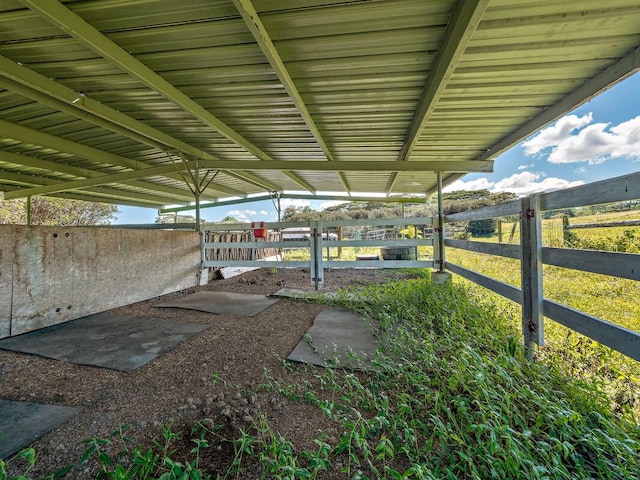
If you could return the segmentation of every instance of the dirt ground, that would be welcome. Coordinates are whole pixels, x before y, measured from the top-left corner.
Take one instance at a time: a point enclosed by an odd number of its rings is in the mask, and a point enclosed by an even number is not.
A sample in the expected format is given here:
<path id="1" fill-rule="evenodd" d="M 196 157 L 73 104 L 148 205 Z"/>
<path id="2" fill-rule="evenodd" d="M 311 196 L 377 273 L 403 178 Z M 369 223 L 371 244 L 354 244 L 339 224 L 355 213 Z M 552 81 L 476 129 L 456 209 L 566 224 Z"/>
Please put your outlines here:
<path id="1" fill-rule="evenodd" d="M 250 427 L 252 419 L 265 415 L 273 432 L 283 435 L 298 449 L 313 449 L 313 439 L 324 432 L 330 444 L 339 434 L 335 426 L 317 407 L 289 400 L 263 387 L 265 368 L 273 378 L 287 380 L 287 369 L 283 369 L 283 362 L 310 326 L 324 306 L 284 299 L 257 316 L 221 315 L 171 308 L 156 308 L 151 305 L 201 290 L 264 294 L 274 293 L 284 286 L 288 288 L 312 289 L 307 269 L 262 269 L 227 279 L 214 280 L 205 286 L 193 288 L 112 310 L 116 314 L 168 318 L 210 324 L 211 328 L 185 342 L 172 351 L 129 373 L 79 365 L 0 350 L 0 391 L 3 399 L 80 407 L 82 412 L 32 444 L 38 455 L 37 466 L 29 475 L 36 479 L 78 461 L 87 447 L 83 441 L 92 437 L 107 438 L 122 425 L 129 425 L 128 435 L 136 444 L 151 445 L 154 439 L 161 439 L 162 427 L 171 426 L 172 430 L 188 434 L 195 423 L 203 419 L 206 424 L 223 426 L 219 434 L 227 440 L 237 438 L 240 429 Z M 340 288 L 384 282 L 402 275 L 394 271 L 370 269 L 334 269 L 325 271 L 324 291 L 336 291 Z M 205 470 L 214 477 L 228 468 L 233 456 L 231 442 L 221 440 L 209 448 L 203 459 Z M 95 478 L 97 465 L 91 461 L 69 473 L 69 478 Z M 260 466 L 254 463 L 238 478 L 260 478 Z M 18 462 L 9 463 L 9 473 L 17 474 Z M 187 444 L 181 447 L 187 450 L 192 447 Z M 121 446 L 113 445 L 114 452 Z"/>

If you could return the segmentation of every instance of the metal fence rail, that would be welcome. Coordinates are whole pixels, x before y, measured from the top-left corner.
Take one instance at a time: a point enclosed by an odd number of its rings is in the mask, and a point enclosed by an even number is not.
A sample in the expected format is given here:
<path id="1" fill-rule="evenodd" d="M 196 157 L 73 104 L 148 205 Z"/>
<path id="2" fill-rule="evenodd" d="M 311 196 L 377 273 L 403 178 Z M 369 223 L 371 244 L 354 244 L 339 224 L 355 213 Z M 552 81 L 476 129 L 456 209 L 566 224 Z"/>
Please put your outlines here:
<path id="1" fill-rule="evenodd" d="M 389 260 L 359 259 L 354 261 L 340 260 L 324 259 L 323 253 L 324 249 L 339 248 L 399 247 L 414 248 L 433 245 L 432 239 L 412 238 L 378 239 L 344 239 L 332 240 L 328 234 L 329 230 L 341 227 L 396 227 L 410 224 L 431 227 L 434 220 L 430 217 L 409 218 L 362 219 L 333 221 L 283 222 L 265 222 L 262 226 L 271 232 L 281 232 L 286 229 L 290 231 L 296 229 L 309 232 L 309 240 L 290 240 L 266 241 L 256 238 L 250 241 L 232 242 L 216 242 L 206 241 L 205 236 L 212 233 L 253 231 L 251 223 L 232 224 L 204 224 L 201 239 L 201 248 L 202 268 L 222 267 L 258 267 L 309 268 L 311 281 L 316 287 L 324 283 L 324 269 L 337 267 L 348 268 L 413 268 L 433 268 L 433 260 L 419 260 L 417 254 L 415 259 L 399 259 Z M 208 251 L 219 249 L 292 249 L 292 247 L 309 251 L 309 260 L 281 261 L 256 260 L 252 261 L 209 260 Z"/>
<path id="2" fill-rule="evenodd" d="M 627 329 L 604 320 L 547 299 L 543 295 L 543 265 L 550 265 L 625 279 L 640 280 L 640 254 L 544 247 L 541 236 L 541 221 L 543 211 L 580 207 L 598 204 L 640 199 L 640 172 L 632 174 L 550 193 L 532 195 L 521 200 L 445 216 L 446 223 L 519 215 L 520 228 L 520 245 L 511 245 L 446 239 L 444 244 L 448 247 L 505 257 L 519 259 L 521 266 L 521 289 L 512 286 L 449 262 L 445 263 L 447 270 L 455 273 L 522 305 L 522 330 L 530 356 L 533 351 L 533 344 L 544 345 L 543 317 L 551 319 L 636 360 L 640 360 L 640 333 Z"/>
<path id="3" fill-rule="evenodd" d="M 632 358 L 640 361 L 640 333 L 630 330 L 545 298 L 543 294 L 543 264 L 640 281 L 640 254 L 547 247 L 542 246 L 542 215 L 544 211 L 640 199 L 640 172 L 633 174 L 560 191 L 534 195 L 515 201 L 435 218 L 362 219 L 341 221 L 277 222 L 264 223 L 264 227 L 277 233 L 284 229 L 299 228 L 309 232 L 309 240 L 268 241 L 206 242 L 202 234 L 201 249 L 202 267 L 309 267 L 312 284 L 319 285 L 324 282 L 324 269 L 332 267 L 352 267 L 402 268 L 409 267 L 433 268 L 444 256 L 444 247 L 453 248 L 519 260 L 521 287 L 518 288 L 444 260 L 444 268 L 522 305 L 522 331 L 529 356 L 533 356 L 534 344 L 544 345 L 544 316 Z M 449 223 L 519 216 L 520 245 L 451 239 L 413 238 L 332 240 L 328 233 L 331 229 L 350 227 L 378 227 L 372 230 L 387 230 L 408 225 L 420 226 L 423 232 L 426 227 L 438 237 L 441 233 L 440 222 Z M 420 246 L 432 246 L 435 260 L 380 260 L 362 259 L 351 261 L 324 259 L 323 250 L 328 248 L 401 247 L 416 248 Z M 309 260 L 283 261 L 251 261 L 205 260 L 207 249 L 276 249 L 299 248 L 309 251 Z M 203 229 L 212 232 L 251 231 L 251 223 L 239 224 L 206 224 Z"/>

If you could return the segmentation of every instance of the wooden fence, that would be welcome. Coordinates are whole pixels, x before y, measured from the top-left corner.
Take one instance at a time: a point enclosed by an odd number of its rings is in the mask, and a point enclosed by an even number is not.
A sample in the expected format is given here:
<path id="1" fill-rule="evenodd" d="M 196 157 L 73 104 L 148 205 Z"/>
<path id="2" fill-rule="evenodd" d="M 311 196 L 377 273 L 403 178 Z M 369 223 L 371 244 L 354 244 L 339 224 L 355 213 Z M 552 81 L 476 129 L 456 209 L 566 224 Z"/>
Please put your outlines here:
<path id="1" fill-rule="evenodd" d="M 518 215 L 520 219 L 520 246 L 462 240 L 446 240 L 444 246 L 521 260 L 521 288 L 512 286 L 444 260 L 447 269 L 522 305 L 522 330 L 530 355 L 534 344 L 542 345 L 544 341 L 544 316 L 561 324 L 632 358 L 640 361 L 640 333 L 625 328 L 544 298 L 543 291 L 543 265 L 550 265 L 633 280 L 640 280 L 640 255 L 605 251 L 544 247 L 542 243 L 542 212 L 546 211 L 631 200 L 640 199 L 640 172 L 555 192 L 533 195 L 516 201 L 446 216 L 445 223 L 457 222 Z"/>

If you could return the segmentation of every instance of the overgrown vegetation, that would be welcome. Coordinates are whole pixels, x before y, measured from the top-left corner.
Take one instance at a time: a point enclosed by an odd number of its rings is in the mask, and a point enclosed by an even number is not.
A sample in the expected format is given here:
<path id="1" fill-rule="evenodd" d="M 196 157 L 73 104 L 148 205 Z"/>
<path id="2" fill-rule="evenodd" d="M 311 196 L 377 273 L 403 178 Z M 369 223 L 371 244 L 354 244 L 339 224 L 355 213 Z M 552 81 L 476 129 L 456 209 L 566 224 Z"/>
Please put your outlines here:
<path id="1" fill-rule="evenodd" d="M 636 479 L 640 473 L 640 428 L 623 415 L 614 415 L 605 394 L 594 384 L 575 381 L 550 364 L 526 361 L 514 324 L 483 296 L 456 286 L 432 285 L 427 277 L 374 286 L 358 291 L 357 300 L 346 294 L 336 302 L 361 311 L 377 330 L 382 347 L 366 373 L 292 365 L 283 361 L 284 372 L 265 372 L 261 391 L 277 393 L 291 402 L 303 402 L 319 409 L 340 433 L 332 439 L 320 431 L 311 450 L 299 449 L 270 425 L 268 418 L 258 415 L 249 427 L 241 430 L 232 438 L 225 438 L 219 426 L 200 421 L 185 438 L 167 428 L 154 446 L 121 448 L 117 454 L 107 454 L 102 447 L 111 442 L 128 443 L 120 430 L 112 439 L 90 439 L 84 460 L 98 461 L 100 479 L 158 478 L 162 479 L 243 478 L 313 479 L 330 478 L 371 479 L 447 479 L 468 478 L 577 479 L 581 478 Z M 216 455 L 214 444 L 230 450 L 230 460 L 223 470 L 212 472 L 206 466 Z M 176 456 L 173 444 L 188 441 L 191 446 L 182 456 Z M 22 458 L 35 462 L 33 454 L 22 454 Z"/>

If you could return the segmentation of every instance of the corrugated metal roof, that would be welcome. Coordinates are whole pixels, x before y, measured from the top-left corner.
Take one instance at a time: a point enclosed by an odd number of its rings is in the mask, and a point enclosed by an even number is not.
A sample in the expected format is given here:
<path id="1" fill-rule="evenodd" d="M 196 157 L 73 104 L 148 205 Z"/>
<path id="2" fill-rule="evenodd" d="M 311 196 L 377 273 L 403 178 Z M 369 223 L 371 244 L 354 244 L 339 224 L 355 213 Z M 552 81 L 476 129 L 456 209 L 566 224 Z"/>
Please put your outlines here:
<path id="1" fill-rule="evenodd" d="M 74 0 L 68 1 L 0 0 L 0 184 L 7 197 L 49 194 L 144 206 L 185 204 L 194 198 L 186 181 L 201 183 L 201 199 L 209 201 L 273 191 L 367 192 L 390 195 L 432 193 L 437 186 L 435 171 L 441 171 L 446 184 L 465 172 L 490 170 L 495 156 L 640 67 L 640 4 L 639 0 L 582 1 L 520 0 L 137 0 Z"/>

